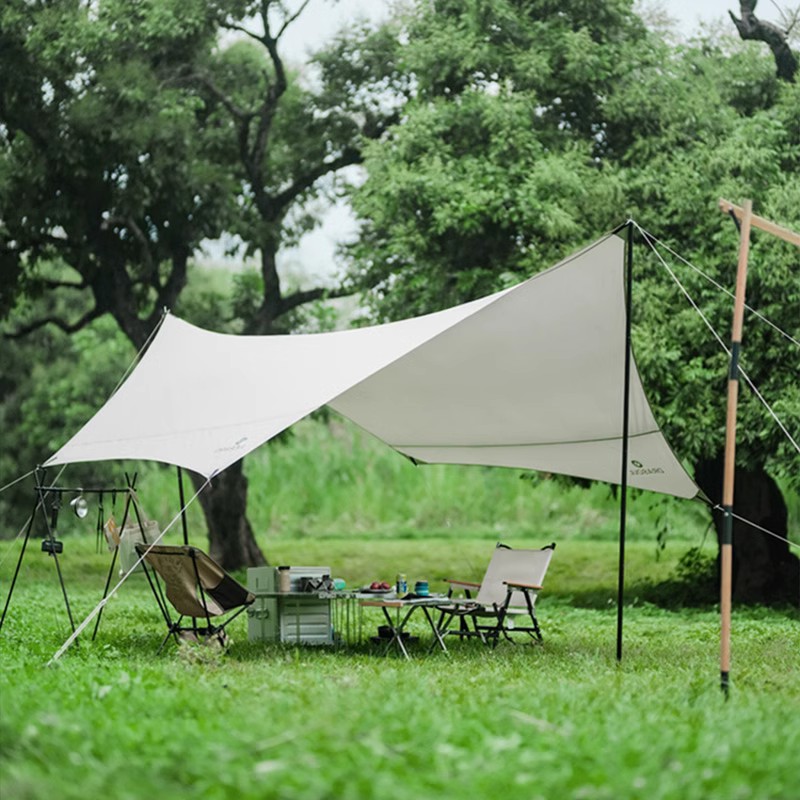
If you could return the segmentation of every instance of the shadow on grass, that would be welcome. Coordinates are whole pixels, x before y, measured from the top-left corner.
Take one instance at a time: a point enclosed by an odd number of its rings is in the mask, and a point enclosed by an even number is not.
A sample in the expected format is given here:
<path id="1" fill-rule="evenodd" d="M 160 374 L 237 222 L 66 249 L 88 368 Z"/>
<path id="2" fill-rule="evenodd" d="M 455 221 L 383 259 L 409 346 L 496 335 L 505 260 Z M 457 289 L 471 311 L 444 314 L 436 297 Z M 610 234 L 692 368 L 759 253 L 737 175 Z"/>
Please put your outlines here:
<path id="1" fill-rule="evenodd" d="M 719 582 L 715 557 L 705 554 L 698 548 L 692 548 L 685 553 L 670 576 L 663 581 L 641 580 L 625 586 L 625 605 L 649 604 L 668 610 L 678 610 L 686 608 L 709 609 L 718 602 Z M 552 598 L 556 603 L 565 604 L 578 608 L 601 610 L 616 606 L 617 587 L 605 585 L 576 591 L 563 595 L 556 595 Z"/>
<path id="2" fill-rule="evenodd" d="M 698 548 L 692 548 L 684 554 L 669 577 L 663 581 L 641 580 L 626 586 L 624 602 L 627 606 L 650 605 L 669 611 L 694 610 L 710 610 L 719 606 L 719 572 L 716 557 L 703 552 Z M 615 587 L 604 586 L 553 597 L 555 604 L 565 604 L 578 608 L 601 610 L 616 606 L 617 593 Z M 777 601 L 768 605 L 770 609 L 784 611 L 791 617 L 800 616 L 798 607 L 784 601 Z M 762 604 L 750 604 L 754 609 Z"/>

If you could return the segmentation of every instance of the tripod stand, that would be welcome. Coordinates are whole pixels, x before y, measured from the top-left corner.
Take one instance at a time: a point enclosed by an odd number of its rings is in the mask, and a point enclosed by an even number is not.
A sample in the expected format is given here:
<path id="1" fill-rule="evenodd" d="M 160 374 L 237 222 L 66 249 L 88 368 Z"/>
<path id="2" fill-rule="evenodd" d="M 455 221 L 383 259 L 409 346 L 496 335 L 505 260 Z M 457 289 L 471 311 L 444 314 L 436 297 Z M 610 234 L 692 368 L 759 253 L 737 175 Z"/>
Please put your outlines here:
<path id="1" fill-rule="evenodd" d="M 129 504 L 132 482 L 128 479 L 128 487 L 124 489 L 112 488 L 88 489 L 45 485 L 45 470 L 36 469 L 35 496 L 33 509 L 26 524 L 23 542 L 0 620 L 1 631 L 10 606 L 12 597 L 35 523 L 38 519 L 44 522 L 44 531 L 40 550 L 53 558 L 72 633 L 75 633 L 75 624 L 59 559 L 59 555 L 63 553 L 63 542 L 57 539 L 58 518 L 64 495 L 75 495 L 70 504 L 78 516 L 86 516 L 87 509 L 83 495 L 123 492 L 127 494 Z M 128 507 L 126 503 L 126 515 Z"/>

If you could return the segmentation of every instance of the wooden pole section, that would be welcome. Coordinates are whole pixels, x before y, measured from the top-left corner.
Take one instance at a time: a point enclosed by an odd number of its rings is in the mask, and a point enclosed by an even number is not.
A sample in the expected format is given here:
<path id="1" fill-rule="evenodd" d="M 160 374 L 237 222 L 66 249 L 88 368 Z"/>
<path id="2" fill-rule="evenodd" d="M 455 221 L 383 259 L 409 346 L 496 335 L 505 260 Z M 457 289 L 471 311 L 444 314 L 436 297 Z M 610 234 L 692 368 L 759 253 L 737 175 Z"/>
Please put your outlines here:
<path id="1" fill-rule="evenodd" d="M 745 301 L 745 290 L 751 226 L 760 229 L 796 246 L 800 246 L 800 234 L 752 214 L 752 201 L 746 200 L 742 208 L 721 198 L 718 205 L 724 213 L 733 213 L 740 223 L 740 244 L 734 307 L 730 369 L 729 373 L 723 492 L 723 508 L 724 514 L 721 547 L 721 585 L 720 592 L 721 626 L 720 666 L 721 676 L 721 686 L 727 697 L 729 692 L 732 575 L 732 539 L 735 461 L 735 440 L 739 377 L 739 368 Z"/>
<path id="2" fill-rule="evenodd" d="M 741 347 L 745 301 L 745 291 L 752 219 L 752 200 L 745 200 L 742 209 L 739 250 L 731 341 L 731 353 L 728 388 L 723 490 L 723 510 L 724 514 L 721 547 L 721 575 L 720 598 L 721 622 L 720 664 L 721 687 L 727 698 L 729 690 L 732 581 L 732 540 L 737 409 L 739 381 L 739 359 Z"/>
<path id="3" fill-rule="evenodd" d="M 765 231 L 774 235 L 790 243 L 800 246 L 800 234 L 776 224 L 759 216 L 751 214 L 750 221 L 751 226 Z M 719 208 L 725 213 L 733 212 L 740 221 L 745 213 L 743 208 L 735 205 L 724 199 L 720 199 L 719 204 Z"/>

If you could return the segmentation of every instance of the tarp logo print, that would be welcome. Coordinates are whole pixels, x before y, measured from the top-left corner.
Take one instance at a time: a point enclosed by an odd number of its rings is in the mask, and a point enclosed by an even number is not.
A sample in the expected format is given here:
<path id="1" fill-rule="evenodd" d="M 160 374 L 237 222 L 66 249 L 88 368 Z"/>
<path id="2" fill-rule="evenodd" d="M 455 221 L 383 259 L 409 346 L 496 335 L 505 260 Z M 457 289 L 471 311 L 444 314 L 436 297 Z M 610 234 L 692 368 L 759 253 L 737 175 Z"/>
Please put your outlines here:
<path id="1" fill-rule="evenodd" d="M 659 474 L 664 474 L 664 469 L 658 466 L 652 467 L 647 467 L 641 462 L 635 459 L 631 461 L 633 469 L 629 469 L 629 476 L 641 476 Z"/>
<path id="2" fill-rule="evenodd" d="M 234 452 L 245 449 L 245 444 L 248 440 L 247 436 L 239 438 L 234 444 L 226 447 L 225 446 L 217 448 L 214 452 L 221 453 L 227 453 Z"/>

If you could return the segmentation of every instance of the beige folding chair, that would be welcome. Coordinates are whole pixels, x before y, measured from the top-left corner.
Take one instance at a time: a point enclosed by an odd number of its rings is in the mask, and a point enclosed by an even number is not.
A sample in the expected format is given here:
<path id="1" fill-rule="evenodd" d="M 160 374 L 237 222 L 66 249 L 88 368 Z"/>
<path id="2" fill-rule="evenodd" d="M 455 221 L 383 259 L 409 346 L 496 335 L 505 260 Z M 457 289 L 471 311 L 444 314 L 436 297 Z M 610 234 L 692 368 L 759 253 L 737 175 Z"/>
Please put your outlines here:
<path id="1" fill-rule="evenodd" d="M 439 607 L 441 614 L 438 627 L 442 636 L 453 634 L 462 637 L 476 637 L 495 647 L 501 634 L 511 642 L 511 632 L 526 633 L 540 641 L 542 637 L 534 607 L 556 545 L 553 543 L 541 549 L 513 549 L 501 544 L 496 547 L 481 583 L 453 580 L 448 580 L 450 587 L 449 597 L 455 598 L 454 592 L 463 591 L 465 598 Z M 449 629 L 454 620 L 460 621 L 458 629 Z"/>
<path id="2" fill-rule="evenodd" d="M 143 559 L 146 575 L 168 628 L 167 634 L 159 649 L 159 653 L 171 636 L 178 642 L 185 640 L 207 643 L 213 641 L 224 647 L 227 643 L 226 626 L 256 600 L 255 596 L 228 574 L 212 559 L 198 548 L 186 545 L 155 545 L 137 544 L 136 551 Z M 176 621 L 172 619 L 167 602 L 181 615 Z M 192 620 L 190 625 L 182 625 L 184 618 Z M 212 618 L 226 617 L 212 625 Z M 199 619 L 205 621 L 205 627 L 198 624 Z M 158 576 L 165 585 L 162 589 Z"/>

